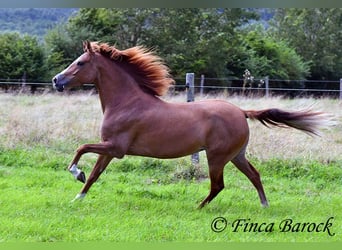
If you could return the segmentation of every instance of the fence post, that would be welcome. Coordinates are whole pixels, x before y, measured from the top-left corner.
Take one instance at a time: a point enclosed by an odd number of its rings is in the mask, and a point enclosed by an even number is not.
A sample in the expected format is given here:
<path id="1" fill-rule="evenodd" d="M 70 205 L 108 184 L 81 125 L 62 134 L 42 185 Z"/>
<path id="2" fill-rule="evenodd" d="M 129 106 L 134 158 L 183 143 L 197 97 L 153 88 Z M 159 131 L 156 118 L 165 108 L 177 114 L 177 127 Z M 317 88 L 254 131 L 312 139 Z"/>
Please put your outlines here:
<path id="1" fill-rule="evenodd" d="M 195 98 L 194 73 L 186 73 L 186 80 L 187 98 L 187 102 L 191 102 L 195 101 Z M 199 162 L 199 152 L 192 154 L 191 159 L 192 163 L 194 164 L 198 164 Z"/>
<path id="2" fill-rule="evenodd" d="M 26 92 L 26 72 L 24 72 L 22 77 L 21 80 L 21 87 L 19 92 L 20 94 L 24 92 Z"/>
<path id="3" fill-rule="evenodd" d="M 265 79 L 265 95 L 267 99 L 269 96 L 269 76 L 266 76 Z"/>
<path id="4" fill-rule="evenodd" d="M 204 84 L 205 77 L 202 73 L 201 77 L 200 86 L 200 96 L 202 97 L 203 96 L 203 92 Z"/>
<path id="5" fill-rule="evenodd" d="M 342 99 L 342 78 L 340 78 L 340 94 L 339 97 L 341 101 Z"/>
<path id="6" fill-rule="evenodd" d="M 186 82 L 187 98 L 187 102 L 193 102 L 195 100 L 194 91 L 194 73 L 186 73 Z"/>

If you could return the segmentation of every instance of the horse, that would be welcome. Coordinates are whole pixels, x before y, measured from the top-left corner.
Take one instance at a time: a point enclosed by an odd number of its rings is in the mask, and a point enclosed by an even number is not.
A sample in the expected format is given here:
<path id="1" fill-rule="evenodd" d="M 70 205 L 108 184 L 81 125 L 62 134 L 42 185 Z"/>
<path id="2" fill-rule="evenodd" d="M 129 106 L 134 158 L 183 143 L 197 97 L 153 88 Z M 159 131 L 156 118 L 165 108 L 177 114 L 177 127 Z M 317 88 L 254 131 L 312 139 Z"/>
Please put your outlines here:
<path id="1" fill-rule="evenodd" d="M 84 41 L 83 46 L 84 53 L 52 79 L 53 86 L 59 92 L 88 83 L 92 83 L 96 86 L 100 99 L 103 115 L 101 130 L 101 141 L 97 144 L 86 144 L 79 147 L 68 168 L 72 175 L 84 185 L 73 201 L 84 198 L 90 188 L 106 168 L 113 158 L 121 159 L 126 155 L 131 155 L 157 158 L 161 159 L 181 157 L 205 150 L 209 167 L 210 189 L 209 193 L 199 206 L 200 209 L 213 200 L 224 187 L 224 166 L 231 161 L 250 181 L 256 189 L 262 206 L 267 207 L 268 203 L 259 173 L 247 159 L 245 155 L 249 137 L 249 128 L 247 119 L 258 120 L 265 126 L 290 127 L 300 130 L 312 135 L 317 135 L 324 119 L 324 113 L 310 110 L 303 110 L 291 112 L 275 108 L 260 110 L 244 110 L 224 100 L 206 100 L 189 103 L 172 103 L 160 99 L 174 83 L 170 70 L 162 58 L 148 48 L 141 46 L 120 50 L 106 43 Z M 88 178 L 78 167 L 78 163 L 82 155 L 89 152 L 98 154 L 98 158 Z"/>

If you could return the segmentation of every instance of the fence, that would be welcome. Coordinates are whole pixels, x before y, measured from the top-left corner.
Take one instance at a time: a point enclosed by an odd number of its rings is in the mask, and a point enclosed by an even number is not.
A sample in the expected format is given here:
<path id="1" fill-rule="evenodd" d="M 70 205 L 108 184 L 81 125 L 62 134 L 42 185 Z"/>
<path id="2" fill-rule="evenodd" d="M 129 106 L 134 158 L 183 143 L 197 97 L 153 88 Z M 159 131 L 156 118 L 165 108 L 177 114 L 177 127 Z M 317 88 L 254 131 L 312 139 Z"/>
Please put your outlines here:
<path id="1" fill-rule="evenodd" d="M 19 91 L 20 92 L 29 92 L 33 94 L 37 92 L 53 91 L 53 86 L 51 82 L 22 82 L 21 79 L 12 79 L 8 80 L 0 79 L 0 90 L 7 92 Z M 81 88 L 86 90 L 89 89 L 93 89 L 95 85 L 91 84 L 86 84 Z"/>
<path id="2" fill-rule="evenodd" d="M 215 78 L 205 78 L 202 74 L 200 78 L 195 78 L 194 91 L 198 94 L 202 95 L 206 93 L 228 92 L 230 94 L 251 95 L 255 95 L 268 97 L 272 95 L 279 95 L 291 97 L 302 97 L 309 96 L 320 97 L 325 96 L 342 99 L 342 77 L 339 81 L 307 80 L 292 80 L 270 79 L 267 77 L 260 79 L 247 80 L 245 79 Z M 185 90 L 186 86 L 184 83 L 184 79 L 176 78 L 175 91 L 181 91 Z"/>
<path id="3" fill-rule="evenodd" d="M 308 80 L 292 80 L 270 79 L 266 77 L 262 79 L 254 79 L 250 80 L 246 79 L 216 78 L 206 78 L 202 75 L 197 79 L 194 74 L 194 93 L 202 95 L 208 93 L 227 92 L 230 94 L 251 95 L 255 95 L 268 97 L 272 95 L 280 95 L 294 97 L 312 96 L 317 97 L 327 96 L 342 99 L 342 78 L 338 81 Z M 0 89 L 6 92 L 15 90 L 23 91 L 21 90 L 29 91 L 33 94 L 36 92 L 47 91 L 52 90 L 52 82 L 23 82 L 22 79 L 12 79 L 8 80 L 0 79 Z M 173 91 L 185 91 L 186 87 L 186 82 L 184 78 L 175 78 L 176 84 Z M 88 89 L 93 88 L 93 85 L 88 84 L 83 87 L 83 89 Z"/>

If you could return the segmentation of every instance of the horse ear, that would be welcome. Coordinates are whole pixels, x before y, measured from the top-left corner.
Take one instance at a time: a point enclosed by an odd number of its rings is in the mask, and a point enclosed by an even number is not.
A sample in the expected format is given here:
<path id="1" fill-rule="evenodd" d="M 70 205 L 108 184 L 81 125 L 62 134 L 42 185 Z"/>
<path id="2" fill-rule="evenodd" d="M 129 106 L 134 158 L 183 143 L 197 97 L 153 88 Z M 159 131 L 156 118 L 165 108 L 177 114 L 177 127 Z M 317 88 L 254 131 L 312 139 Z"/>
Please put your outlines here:
<path id="1" fill-rule="evenodd" d="M 91 45 L 91 43 L 87 40 L 88 41 L 84 41 L 83 44 L 83 48 L 84 52 L 86 52 L 93 53 Z"/>

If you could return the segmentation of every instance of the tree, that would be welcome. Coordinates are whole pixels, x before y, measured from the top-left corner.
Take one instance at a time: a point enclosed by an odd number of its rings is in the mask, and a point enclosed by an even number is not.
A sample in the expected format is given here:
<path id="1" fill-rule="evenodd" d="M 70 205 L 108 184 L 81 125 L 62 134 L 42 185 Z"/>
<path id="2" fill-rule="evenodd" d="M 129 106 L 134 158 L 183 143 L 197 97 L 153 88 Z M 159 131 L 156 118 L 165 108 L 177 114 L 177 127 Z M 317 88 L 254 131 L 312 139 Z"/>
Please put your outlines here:
<path id="1" fill-rule="evenodd" d="M 28 35 L 21 36 L 20 34 L 16 33 L 8 33 L 0 35 L 0 78 L 5 79 L 21 79 L 25 74 L 25 78 L 37 81 L 41 81 L 44 79 L 46 68 L 45 70 L 44 58 L 44 49 L 39 44 L 36 38 Z"/>
<path id="2" fill-rule="evenodd" d="M 232 53 L 237 50 L 233 46 L 240 43 L 235 36 L 236 28 L 246 23 L 251 19 L 257 17 L 254 13 L 239 9 L 141 9 L 132 8 L 128 9 L 81 9 L 78 14 L 71 18 L 65 26 L 56 28 L 47 35 L 46 41 L 51 53 L 56 53 L 61 57 L 70 62 L 81 53 L 81 41 L 86 39 L 112 43 L 121 49 L 139 45 L 143 45 L 155 49 L 166 61 L 175 77 L 179 76 L 183 77 L 186 72 L 204 73 L 209 76 L 227 76 L 235 73 L 227 69 Z"/>
<path id="3" fill-rule="evenodd" d="M 275 39 L 262 28 L 251 24 L 251 20 L 258 20 L 258 15 L 252 10 L 233 8 L 235 9 L 200 9 L 196 8 L 180 9 L 143 9 L 131 8 L 129 9 L 81 9 L 78 14 L 72 17 L 66 25 L 59 27 L 48 34 L 46 41 L 55 64 L 71 62 L 82 52 L 81 41 L 86 39 L 107 42 L 115 44 L 118 49 L 125 49 L 139 44 L 154 49 L 165 61 L 174 77 L 183 77 L 188 72 L 194 72 L 198 75 L 204 74 L 208 77 L 230 77 L 241 78 L 246 67 L 256 76 L 262 77 L 268 74 L 270 77 L 291 79 L 296 78 L 304 78 L 309 74 L 308 65 L 284 39 Z"/>
<path id="4" fill-rule="evenodd" d="M 161 9 L 156 13 L 147 37 L 146 43 L 157 48 L 170 66 L 175 76 L 183 76 L 187 72 L 196 72 L 196 74 L 204 74 L 210 77 L 226 77 L 235 74 L 227 66 L 232 62 L 232 58 L 236 51 L 235 45 L 239 44 L 237 33 L 237 29 L 250 20 L 258 18 L 256 14 L 245 10 L 237 9 Z"/>
<path id="5" fill-rule="evenodd" d="M 273 29 L 272 31 L 273 35 L 280 39 L 288 41 L 290 45 L 296 49 L 297 53 L 303 57 L 305 61 L 310 62 L 311 79 L 338 79 L 341 77 L 342 67 L 342 52 L 340 48 L 340 42 L 342 39 L 342 10 L 337 8 L 336 9 L 332 8 L 326 9 L 311 8 L 309 9 L 278 9 L 272 23 Z"/>
<path id="6" fill-rule="evenodd" d="M 251 59 L 247 64 L 247 69 L 253 69 L 253 74 L 258 77 L 268 76 L 274 79 L 305 79 L 310 74 L 309 69 L 309 64 L 303 60 L 287 42 L 283 40 L 277 40 L 267 34 L 263 28 L 256 28 L 244 34 L 244 44 L 251 55 Z"/>
<path id="7" fill-rule="evenodd" d="M 56 69 L 65 67 L 82 53 L 82 41 L 87 40 L 105 42 L 116 45 L 120 49 L 124 49 L 144 43 L 143 34 L 151 14 L 152 10 L 148 9 L 133 9 L 135 8 L 125 9 L 85 8 L 79 10 L 78 14 L 70 18 L 66 24 L 60 25 L 55 28 L 48 33 L 45 38 L 46 46 L 51 56 L 52 64 L 56 71 L 59 71 Z"/>

